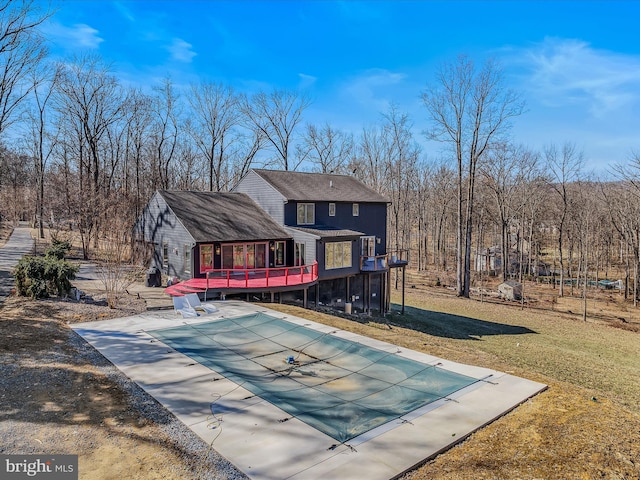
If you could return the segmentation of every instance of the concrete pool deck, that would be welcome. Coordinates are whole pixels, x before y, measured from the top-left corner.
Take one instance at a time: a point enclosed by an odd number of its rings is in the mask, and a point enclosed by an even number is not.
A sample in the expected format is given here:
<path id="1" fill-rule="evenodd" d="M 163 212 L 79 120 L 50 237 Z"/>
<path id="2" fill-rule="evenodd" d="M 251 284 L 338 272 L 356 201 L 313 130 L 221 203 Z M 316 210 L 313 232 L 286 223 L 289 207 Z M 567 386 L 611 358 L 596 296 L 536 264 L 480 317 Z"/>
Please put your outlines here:
<path id="1" fill-rule="evenodd" d="M 492 370 L 452 362 L 436 357 L 406 349 L 297 317 L 270 310 L 262 305 L 233 301 L 215 302 L 219 309 L 216 313 L 185 319 L 171 311 L 148 312 L 131 317 L 72 325 L 73 329 L 124 373 L 245 474 L 254 479 L 309 479 L 326 478 L 383 480 L 396 477 L 429 459 L 543 390 L 545 385 Z M 347 339 L 420 362 L 440 366 L 445 369 L 483 380 L 461 390 L 443 400 L 439 400 L 342 444 L 295 418 L 222 376 L 162 343 L 147 332 L 159 329 L 251 314 L 263 312 L 291 322 Z"/>

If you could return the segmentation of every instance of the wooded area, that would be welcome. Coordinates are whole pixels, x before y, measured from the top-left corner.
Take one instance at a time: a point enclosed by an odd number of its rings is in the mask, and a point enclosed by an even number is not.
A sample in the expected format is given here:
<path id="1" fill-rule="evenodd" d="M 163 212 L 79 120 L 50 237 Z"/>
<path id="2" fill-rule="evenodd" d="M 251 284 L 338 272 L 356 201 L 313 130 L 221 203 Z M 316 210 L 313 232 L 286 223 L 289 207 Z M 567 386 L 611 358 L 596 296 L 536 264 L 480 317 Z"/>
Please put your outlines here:
<path id="1" fill-rule="evenodd" d="M 156 189 L 227 191 L 252 167 L 329 172 L 353 175 L 389 198 L 389 250 L 410 249 L 410 267 L 444 278 L 453 277 L 458 295 L 465 296 L 487 275 L 500 275 L 505 279 L 557 278 L 560 297 L 567 285 L 582 289 L 586 300 L 587 286 L 603 279 L 623 279 L 624 293 L 637 305 L 640 256 L 640 154 L 631 154 L 627 164 L 612 167 L 606 180 L 595 179 L 584 168 L 584 155 L 569 139 L 562 145 L 550 144 L 540 152 L 521 145 L 508 128 L 525 111 L 521 97 L 507 87 L 500 66 L 492 61 L 479 66 L 464 55 L 444 64 L 434 78 L 426 79 L 424 91 L 414 93 L 422 100 L 430 128 L 427 132 L 417 132 L 410 117 L 394 105 L 358 132 L 343 131 L 330 124 L 305 124 L 304 115 L 312 100 L 305 92 L 275 89 L 250 95 L 223 84 L 204 81 L 182 89 L 168 78 L 146 90 L 125 86 L 101 57 L 87 55 L 56 63 L 47 58 L 46 43 L 38 28 L 51 13 L 42 11 L 30 0 L 0 1 L 0 222 L 25 221 L 60 232 L 71 230 L 81 238 L 84 258 L 89 258 L 104 245 L 128 243 L 131 225 Z M 425 158 L 419 141 L 439 141 L 445 148 L 440 158 Z"/>

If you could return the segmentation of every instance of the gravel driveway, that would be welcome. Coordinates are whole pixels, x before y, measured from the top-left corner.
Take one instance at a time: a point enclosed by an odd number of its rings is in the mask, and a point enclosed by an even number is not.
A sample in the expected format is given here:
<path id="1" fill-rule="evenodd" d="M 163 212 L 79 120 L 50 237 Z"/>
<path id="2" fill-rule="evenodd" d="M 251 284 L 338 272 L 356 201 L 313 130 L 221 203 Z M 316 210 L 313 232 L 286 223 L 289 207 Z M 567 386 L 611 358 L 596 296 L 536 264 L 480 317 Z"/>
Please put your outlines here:
<path id="1" fill-rule="evenodd" d="M 11 273 L 14 268 L 22 256 L 33 251 L 34 240 L 31 236 L 29 229 L 19 227 L 15 228 L 10 238 L 4 246 L 0 248 L 0 303 L 9 294 L 14 285 L 14 279 Z"/>

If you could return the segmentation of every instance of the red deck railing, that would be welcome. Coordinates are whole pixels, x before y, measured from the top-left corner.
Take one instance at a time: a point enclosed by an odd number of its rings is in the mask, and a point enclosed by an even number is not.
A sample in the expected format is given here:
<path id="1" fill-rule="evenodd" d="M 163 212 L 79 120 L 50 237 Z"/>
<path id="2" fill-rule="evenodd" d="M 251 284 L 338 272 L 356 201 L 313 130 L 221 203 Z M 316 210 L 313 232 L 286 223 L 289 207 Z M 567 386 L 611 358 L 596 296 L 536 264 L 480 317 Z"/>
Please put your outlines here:
<path id="1" fill-rule="evenodd" d="M 316 261 L 312 264 L 308 265 L 273 268 L 251 269 L 220 269 L 207 271 L 205 289 L 226 288 L 261 288 L 291 286 L 314 282 L 318 279 L 318 265 Z"/>
<path id="2" fill-rule="evenodd" d="M 208 271 L 205 278 L 193 278 L 171 285 L 164 290 L 167 295 L 180 296 L 186 293 L 199 292 L 205 292 L 209 290 L 262 290 L 268 288 L 276 289 L 312 283 L 318 280 L 318 265 L 316 261 L 312 264 L 300 266 L 262 269 L 221 269 Z"/>

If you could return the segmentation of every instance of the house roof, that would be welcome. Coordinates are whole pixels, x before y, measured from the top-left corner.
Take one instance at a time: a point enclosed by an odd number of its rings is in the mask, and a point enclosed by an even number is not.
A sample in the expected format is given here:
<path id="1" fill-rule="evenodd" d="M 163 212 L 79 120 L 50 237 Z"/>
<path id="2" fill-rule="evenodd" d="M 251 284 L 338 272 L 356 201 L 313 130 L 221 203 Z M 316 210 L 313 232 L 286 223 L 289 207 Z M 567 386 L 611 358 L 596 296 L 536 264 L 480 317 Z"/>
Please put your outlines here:
<path id="1" fill-rule="evenodd" d="M 316 225 L 312 227 L 292 227 L 297 230 L 315 235 L 321 238 L 345 237 L 362 236 L 365 234 L 364 233 L 348 229 L 340 229 L 327 226 L 320 225 Z"/>
<path id="2" fill-rule="evenodd" d="M 225 242 L 261 240 L 290 238 L 291 236 L 257 205 L 250 197 L 243 193 L 180 191 L 159 190 L 158 192 L 165 200 L 171 209 L 191 235 L 196 242 L 204 242 L 221 241 Z"/>
<path id="3" fill-rule="evenodd" d="M 389 203 L 388 199 L 362 183 L 353 176 L 332 174 L 254 169 L 255 173 L 261 177 L 276 189 L 289 201 L 318 201 L 341 202 L 370 203 Z"/>

